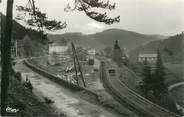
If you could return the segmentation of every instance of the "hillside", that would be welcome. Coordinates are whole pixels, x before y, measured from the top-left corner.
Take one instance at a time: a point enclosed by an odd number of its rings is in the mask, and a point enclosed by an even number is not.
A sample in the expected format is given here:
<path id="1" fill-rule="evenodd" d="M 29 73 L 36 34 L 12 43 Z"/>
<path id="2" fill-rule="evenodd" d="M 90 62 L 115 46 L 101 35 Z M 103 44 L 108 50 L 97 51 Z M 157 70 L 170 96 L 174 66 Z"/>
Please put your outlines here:
<path id="1" fill-rule="evenodd" d="M 14 20 L 13 21 L 13 25 L 12 34 L 13 38 L 18 39 L 22 39 L 24 37 L 26 33 L 26 29 L 20 24 Z M 2 32 L 6 31 L 5 30 L 5 26 L 6 22 L 5 24 L 6 17 L 3 15 L 1 16 L 2 22 Z"/>
<path id="2" fill-rule="evenodd" d="M 160 40 L 160 39 L 164 39 L 166 38 L 165 36 L 157 35 L 147 35 L 141 34 L 134 32 L 118 29 L 110 29 L 94 34 L 87 35 L 80 33 L 67 33 L 60 35 L 49 35 L 48 38 L 53 41 L 57 43 L 60 43 L 60 41 L 62 38 L 66 38 L 69 42 L 72 41 L 78 45 L 83 46 L 90 47 L 98 49 L 103 49 L 106 47 L 112 47 L 115 40 L 118 40 L 121 48 L 126 48 L 127 51 L 129 51 L 136 48 L 137 47 L 143 44 L 145 44 L 151 41 Z"/>
<path id="3" fill-rule="evenodd" d="M 42 39 L 42 35 L 38 32 L 34 30 L 26 28 L 14 20 L 13 19 L 13 23 L 12 36 L 13 40 L 19 40 L 17 41 L 18 43 L 18 55 L 22 57 L 34 56 L 38 56 L 44 54 L 46 50 L 46 48 L 47 40 Z M 5 30 L 5 22 L 6 18 L 3 14 L 2 17 L 2 32 L 6 31 Z"/>
<path id="4" fill-rule="evenodd" d="M 24 38 L 24 36 L 28 35 L 31 39 L 37 41 L 41 43 L 43 43 L 47 42 L 47 40 L 43 40 L 42 37 L 41 33 L 40 33 L 35 30 L 30 28 L 26 28 L 19 23 L 17 21 L 13 20 L 12 36 L 13 39 L 20 40 Z M 2 31 L 4 35 L 5 31 L 4 33 L 5 30 L 5 25 L 6 23 L 5 22 L 6 18 L 3 14 L 1 18 L 2 20 Z"/>
<path id="5" fill-rule="evenodd" d="M 183 62 L 184 48 L 184 33 L 179 34 L 174 36 L 169 37 L 168 39 L 155 41 L 149 43 L 143 46 L 138 47 L 135 49 L 131 51 L 130 50 L 129 56 L 131 60 L 135 61 L 139 53 L 156 53 L 158 49 L 159 49 L 162 55 L 162 57 L 165 63 L 166 62 L 170 62 L 179 63 Z"/>

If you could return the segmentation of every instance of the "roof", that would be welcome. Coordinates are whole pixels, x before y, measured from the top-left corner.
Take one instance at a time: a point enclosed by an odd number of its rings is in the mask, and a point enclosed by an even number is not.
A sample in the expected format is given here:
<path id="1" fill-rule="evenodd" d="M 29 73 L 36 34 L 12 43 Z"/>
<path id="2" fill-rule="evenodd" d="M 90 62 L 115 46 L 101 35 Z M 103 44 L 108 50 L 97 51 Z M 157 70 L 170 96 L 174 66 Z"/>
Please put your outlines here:
<path id="1" fill-rule="evenodd" d="M 157 57 L 157 54 L 139 54 L 138 57 Z"/>
<path id="2" fill-rule="evenodd" d="M 69 45 L 62 45 L 58 43 L 49 43 L 50 48 L 51 47 L 55 46 L 59 46 L 64 47 Z"/>

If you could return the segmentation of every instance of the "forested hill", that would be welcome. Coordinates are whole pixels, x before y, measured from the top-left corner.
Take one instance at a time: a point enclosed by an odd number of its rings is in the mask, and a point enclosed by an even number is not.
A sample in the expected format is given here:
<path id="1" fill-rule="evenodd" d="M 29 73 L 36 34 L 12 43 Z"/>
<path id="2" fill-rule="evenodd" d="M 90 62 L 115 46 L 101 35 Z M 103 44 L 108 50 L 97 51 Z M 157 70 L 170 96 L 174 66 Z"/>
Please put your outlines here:
<path id="1" fill-rule="evenodd" d="M 48 38 L 53 41 L 57 43 L 62 43 L 62 39 L 65 38 L 66 38 L 67 41 L 72 41 L 76 44 L 80 45 L 94 48 L 99 49 L 103 49 L 107 47 L 112 47 L 115 40 L 119 40 L 119 44 L 121 48 L 126 48 L 127 50 L 128 51 L 133 49 L 143 44 L 145 44 L 151 41 L 153 41 L 167 38 L 166 36 L 158 35 L 148 35 L 136 33 L 137 32 L 128 31 L 120 29 L 109 29 L 98 33 L 87 35 L 80 33 L 67 33 L 59 35 L 48 35 Z M 42 39 L 42 36 L 37 32 L 31 29 L 26 28 L 14 20 L 13 21 L 13 29 L 12 31 L 14 40 L 15 39 L 22 39 L 27 35 L 33 40 L 43 43 L 47 42 L 47 40 Z M 4 31 L 5 27 L 5 18 L 6 18 L 3 14 L 2 19 L 2 28 Z"/>
<path id="2" fill-rule="evenodd" d="M 12 37 L 14 39 L 20 40 L 23 39 L 27 34 L 30 38 L 31 39 L 37 41 L 41 43 L 45 43 L 47 41 L 43 39 L 42 40 L 42 35 L 38 32 L 37 31 L 30 28 L 26 28 L 16 21 L 14 19 L 13 22 Z M 6 18 L 3 14 L 2 17 L 2 31 L 4 35 L 5 31 L 4 33 L 5 30 L 5 25 L 6 23 L 5 22 Z"/>
<path id="3" fill-rule="evenodd" d="M 174 62 L 181 63 L 183 62 L 184 48 L 184 33 L 180 33 L 182 34 L 178 34 L 170 37 L 168 39 L 156 41 L 151 42 L 143 46 L 138 47 L 130 52 L 129 55 L 131 60 L 135 61 L 136 60 L 139 53 L 156 53 L 158 49 L 159 50 L 160 50 L 162 57 L 165 62 Z"/>
<path id="4" fill-rule="evenodd" d="M 18 40 L 18 55 L 21 56 L 38 56 L 46 53 L 47 40 L 42 38 L 42 37 L 41 33 L 38 32 L 34 30 L 26 28 L 14 20 L 13 21 L 12 38 L 14 40 Z M 5 22 L 6 18 L 3 14 L 2 19 L 2 31 L 4 35 L 5 32 Z"/>
<path id="5" fill-rule="evenodd" d="M 91 47 L 97 49 L 101 49 L 101 50 L 107 47 L 113 47 L 113 43 L 114 43 L 117 39 L 121 48 L 126 48 L 127 51 L 131 50 L 143 44 L 145 44 L 151 41 L 153 41 L 167 38 L 167 37 L 159 35 L 147 35 L 125 30 L 119 29 L 109 29 L 98 33 L 92 34 L 86 35 L 88 34 L 76 33 L 67 33 L 59 35 L 49 35 L 48 38 L 57 43 L 61 43 L 60 41 L 64 38 L 69 41 L 72 41 L 77 44 L 83 46 Z"/>
<path id="6" fill-rule="evenodd" d="M 26 34 L 26 29 L 20 24 L 14 20 L 13 21 L 13 25 L 12 34 L 13 38 L 18 39 L 22 39 Z M 6 23 L 5 22 L 6 18 L 3 14 L 1 18 L 2 20 L 2 31 L 4 35 L 5 27 Z"/>

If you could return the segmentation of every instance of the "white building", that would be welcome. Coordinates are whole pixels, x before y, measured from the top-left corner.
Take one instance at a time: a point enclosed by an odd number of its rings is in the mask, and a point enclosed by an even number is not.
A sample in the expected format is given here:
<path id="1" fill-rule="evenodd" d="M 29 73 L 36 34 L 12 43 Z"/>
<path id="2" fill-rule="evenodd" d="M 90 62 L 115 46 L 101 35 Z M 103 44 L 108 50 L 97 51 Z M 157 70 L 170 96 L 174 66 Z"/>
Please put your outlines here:
<path id="1" fill-rule="evenodd" d="M 139 54 L 138 57 L 138 62 L 144 62 L 146 60 L 149 62 L 156 62 L 157 60 L 157 54 Z"/>
<path id="2" fill-rule="evenodd" d="M 87 51 L 89 55 L 95 56 L 96 54 L 96 50 L 91 48 L 92 49 L 90 49 Z"/>
<path id="3" fill-rule="evenodd" d="M 68 45 L 62 46 L 55 43 L 51 43 L 53 44 L 49 44 L 49 54 L 58 53 L 56 54 L 62 53 L 68 50 Z"/>
<path id="4" fill-rule="evenodd" d="M 96 54 L 96 50 L 91 48 L 87 50 L 88 56 L 87 57 L 88 61 L 90 59 L 94 59 L 94 57 Z"/>

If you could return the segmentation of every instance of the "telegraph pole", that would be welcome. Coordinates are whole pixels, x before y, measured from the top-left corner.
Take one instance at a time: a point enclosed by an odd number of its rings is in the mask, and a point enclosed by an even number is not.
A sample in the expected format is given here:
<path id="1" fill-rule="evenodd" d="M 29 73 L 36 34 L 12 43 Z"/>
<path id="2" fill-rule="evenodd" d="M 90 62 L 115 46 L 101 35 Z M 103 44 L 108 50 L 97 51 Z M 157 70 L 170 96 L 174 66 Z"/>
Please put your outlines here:
<path id="1" fill-rule="evenodd" d="M 15 57 L 17 57 L 17 48 L 18 50 L 17 45 L 17 40 L 15 40 Z"/>
<path id="2" fill-rule="evenodd" d="M 77 85 L 79 85 L 79 80 L 78 75 L 77 71 L 78 73 L 77 69 L 75 57 L 73 45 L 73 42 L 72 45 L 72 51 L 74 63 L 75 72 L 76 76 Z"/>
<path id="3" fill-rule="evenodd" d="M 74 57 L 74 66 L 75 66 L 75 69 L 77 74 L 78 72 L 77 70 L 79 70 L 81 79 L 82 78 L 82 82 L 83 82 L 84 87 L 86 87 L 86 84 L 85 84 L 84 77 L 82 72 L 82 68 L 79 62 L 77 55 L 76 53 L 75 47 L 73 43 L 70 44 L 72 45 L 73 57 Z M 76 68 L 76 65 L 78 65 L 78 69 Z M 78 80 L 78 74 L 76 76 L 77 77 L 77 80 Z M 77 63 L 76 63 L 77 62 Z M 78 82 L 78 81 L 77 82 Z"/>

